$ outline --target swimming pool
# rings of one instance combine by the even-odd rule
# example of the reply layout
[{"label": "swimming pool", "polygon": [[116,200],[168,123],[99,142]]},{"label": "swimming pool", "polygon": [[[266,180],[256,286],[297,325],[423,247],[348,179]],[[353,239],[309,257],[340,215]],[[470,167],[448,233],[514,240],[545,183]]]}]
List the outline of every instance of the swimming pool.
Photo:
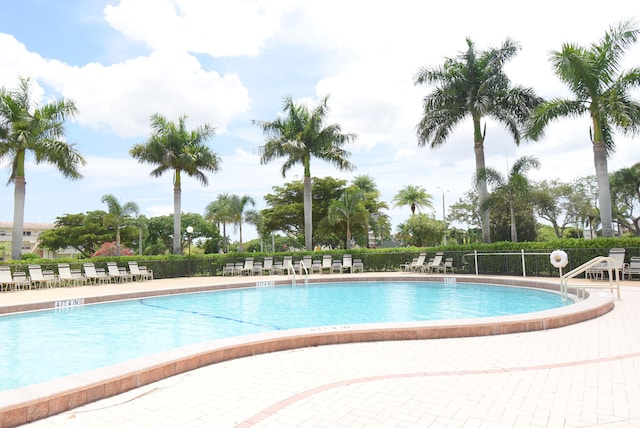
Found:
[{"label": "swimming pool", "polygon": [[197,343],[244,335],[309,327],[379,323],[394,323],[501,316],[540,311],[564,306],[573,302],[562,300],[558,294],[535,289],[470,283],[395,282],[325,283],[300,286],[256,287],[138,299],[95,305],[80,306],[0,317],[0,391],[17,388]]}]

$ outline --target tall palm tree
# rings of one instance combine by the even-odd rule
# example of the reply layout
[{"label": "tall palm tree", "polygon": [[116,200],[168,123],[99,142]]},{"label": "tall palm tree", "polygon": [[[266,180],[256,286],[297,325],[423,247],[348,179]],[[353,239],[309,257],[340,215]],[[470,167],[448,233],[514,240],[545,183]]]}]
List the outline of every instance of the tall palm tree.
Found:
[{"label": "tall palm tree", "polygon": [[[418,141],[419,147],[428,144],[434,149],[445,143],[455,127],[468,117],[472,118],[476,173],[485,168],[484,145],[486,130],[486,120],[483,127],[481,120],[488,117],[503,125],[512,136],[516,144],[520,143],[522,134],[520,129],[529,116],[532,109],[543,100],[535,95],[533,89],[512,85],[503,69],[506,62],[515,56],[520,47],[516,42],[507,38],[499,48],[491,48],[485,51],[476,50],[473,41],[467,37],[467,51],[454,58],[447,58],[443,65],[431,68],[420,68],[415,79],[415,84],[436,84],[435,89],[423,99],[423,116],[417,127]],[[484,242],[490,242],[488,211],[482,215],[482,234]],[[488,192],[486,183],[481,181],[478,185],[479,198],[481,203],[487,199]]]},{"label": "tall palm tree", "polygon": [[208,221],[215,222],[222,224],[223,238],[223,248],[225,252],[228,252],[228,244],[229,242],[226,231],[226,223],[233,223],[233,217],[231,207],[231,195],[227,193],[218,195],[216,200],[211,202],[206,206],[204,218]]},{"label": "tall palm tree", "polygon": [[533,113],[527,135],[534,139],[541,138],[544,129],[549,122],[564,117],[573,117],[589,114],[591,121],[590,134],[594,156],[594,161],[598,186],[598,198],[603,237],[613,237],[611,200],[607,158],[614,150],[613,127],[619,128],[626,134],[637,135],[640,131],[640,103],[631,97],[634,89],[640,87],[640,68],[636,67],[626,71],[619,71],[620,63],[626,48],[636,42],[640,30],[633,27],[632,21],[626,21],[608,30],[600,41],[587,48],[571,43],[563,43],[561,51],[551,52],[551,60],[555,73],[561,81],[565,83],[573,94],[573,99],[554,99],[541,104]]},{"label": "tall palm tree", "polygon": [[352,185],[358,187],[364,194],[364,204],[369,214],[366,225],[367,241],[367,248],[370,243],[368,237],[369,229],[373,234],[374,240],[377,236],[382,240],[383,234],[390,235],[390,217],[382,211],[388,209],[388,205],[384,202],[379,200],[381,195],[373,177],[367,174],[355,176],[352,181]]},{"label": "tall palm tree", "polygon": [[246,209],[248,205],[255,206],[255,200],[251,196],[247,195],[240,196],[236,195],[232,195],[230,199],[230,210],[232,221],[234,225],[239,231],[239,240],[238,251],[243,251],[242,226],[243,222],[245,222],[245,216],[247,213]]},{"label": "tall palm tree", "polygon": [[173,183],[174,187],[174,215],[173,254],[181,254],[181,181],[183,172],[189,176],[194,177],[204,186],[208,185],[208,179],[205,172],[210,172],[214,173],[220,170],[221,158],[206,145],[206,141],[215,134],[215,129],[207,123],[190,131],[186,128],[186,116],[181,116],[177,125],[157,113],[151,116],[151,122],[152,134],[145,143],[135,145],[129,152],[133,157],[138,159],[139,163],[146,163],[157,166],[151,172],[151,176],[158,177],[168,171],[174,171]]},{"label": "tall palm tree", "polygon": [[121,256],[121,238],[120,229],[134,223],[134,220],[131,215],[139,215],[139,206],[134,202],[127,202],[123,206],[113,194],[106,194],[101,198],[101,202],[106,203],[108,207],[108,213],[105,217],[105,224],[115,227],[116,233],[116,255]]},{"label": "tall palm tree", "polygon": [[304,191],[303,195],[304,215],[305,247],[309,250],[313,249],[312,240],[312,197],[310,163],[312,156],[332,163],[341,170],[354,170],[354,165],[348,161],[350,153],[342,148],[344,144],[355,140],[356,134],[343,133],[339,124],[324,125],[328,112],[328,96],[323,98],[317,106],[310,110],[307,106],[294,103],[290,97],[285,97],[283,102],[284,116],[272,121],[254,121],[262,130],[267,139],[266,144],[260,147],[261,165],[283,157],[287,158],[281,169],[284,178],[287,171],[297,164],[301,164],[304,169]]},{"label": "tall palm tree", "polygon": [[526,176],[527,172],[532,169],[536,169],[540,167],[540,163],[535,157],[523,156],[515,161],[507,177],[506,177],[496,170],[488,167],[478,172],[476,176],[476,182],[484,181],[493,187],[494,191],[484,202],[480,204],[481,211],[488,211],[490,206],[499,200],[506,200],[509,209],[510,219],[510,230],[512,242],[518,242],[515,212],[515,208],[517,201],[526,200],[531,191],[529,182]]},{"label": "tall palm tree", "polygon": [[420,186],[407,185],[396,194],[393,199],[393,207],[409,206],[413,216],[415,213],[416,209],[420,210],[420,208],[429,208],[433,209],[433,198],[431,194],[427,193],[425,189]]},{"label": "tall palm tree", "polygon": [[67,118],[72,118],[78,112],[73,101],[64,99],[51,101],[40,107],[31,100],[31,81],[27,78],[20,78],[18,89],[11,91],[4,88],[0,89],[0,162],[7,157],[11,163],[11,170],[9,181],[14,183],[14,212],[12,238],[12,259],[21,259],[24,222],[24,212],[26,192],[25,165],[28,153],[32,153],[36,164],[48,163],[56,167],[65,178],[78,179],[82,177],[78,170],[79,165],[85,166],[86,162],[74,145],[64,141],[65,134],[64,123]]},{"label": "tall palm tree", "polygon": [[368,216],[368,212],[364,204],[365,196],[363,192],[357,188],[347,188],[340,199],[332,201],[329,207],[328,214],[328,219],[331,224],[339,222],[344,222],[346,229],[346,235],[345,248],[351,249],[352,227],[352,223],[359,221],[366,223]]}]

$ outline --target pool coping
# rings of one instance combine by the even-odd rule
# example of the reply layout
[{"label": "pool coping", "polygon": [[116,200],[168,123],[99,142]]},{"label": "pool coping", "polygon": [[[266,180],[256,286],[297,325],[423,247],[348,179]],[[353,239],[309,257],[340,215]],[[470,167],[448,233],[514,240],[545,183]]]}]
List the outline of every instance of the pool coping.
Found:
[{"label": "pool coping", "polygon": [[[95,401],[125,392],[165,378],[211,364],[248,356],[305,347],[360,342],[449,338],[516,333],[557,328],[595,318],[612,310],[614,306],[614,296],[608,292],[592,291],[588,298],[565,307],[526,314],[474,319],[350,325],[306,328],[269,332],[194,344],[98,369],[16,389],[0,392],[0,428],[12,427],[44,418]],[[232,283],[168,288],[157,290],[126,292],[82,298],[85,304],[172,294],[257,286],[255,279],[248,277],[246,281]],[[447,275],[457,281],[528,287],[558,291],[558,284],[534,279],[464,276]],[[347,277],[351,281],[408,281],[443,280],[442,276],[390,274],[386,275]],[[0,313],[8,313],[55,308],[57,300],[0,307]],[[310,279],[309,283],[332,282],[344,279],[336,276]],[[291,279],[271,280],[274,285],[291,285]]]}]

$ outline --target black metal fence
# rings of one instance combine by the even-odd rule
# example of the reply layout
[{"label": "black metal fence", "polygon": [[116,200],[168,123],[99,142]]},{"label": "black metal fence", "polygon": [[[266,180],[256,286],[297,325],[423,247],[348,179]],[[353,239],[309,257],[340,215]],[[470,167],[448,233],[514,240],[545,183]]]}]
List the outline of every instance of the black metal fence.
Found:
[{"label": "black metal fence", "polygon": [[[549,250],[491,251],[444,251],[443,259],[453,258],[453,271],[457,274],[464,274],[532,276],[558,276],[558,269],[551,265],[549,255],[554,249]],[[215,254],[214,255],[174,256],[170,258],[137,259],[138,265],[143,265],[154,272],[154,278],[169,278],[191,276],[220,276],[226,263],[240,263],[250,256],[245,253]],[[390,272],[402,270],[402,265],[410,262],[419,255],[419,251],[378,251],[355,250],[350,252],[354,259],[362,260],[365,271],[376,272]],[[564,269],[565,273],[597,256],[608,256],[608,248],[574,248],[562,250],[568,254],[568,264]],[[294,262],[302,259],[303,255],[310,255],[315,259],[321,259],[324,253],[315,252],[311,253],[286,253],[292,255]],[[32,261],[41,265],[43,270],[52,270],[57,273],[57,262],[53,261],[40,262]],[[640,256],[640,247],[626,248],[625,259],[627,263],[632,256]],[[255,256],[255,261],[260,262],[268,255],[277,259],[285,257],[283,252],[275,254]],[[12,265],[12,270],[27,272],[28,264]],[[97,268],[106,268],[106,261],[92,260]],[[71,268],[81,269],[84,261],[70,262]],[[436,255],[436,251],[427,251],[427,261]],[[121,266],[127,266],[127,259],[123,259],[117,263]],[[342,254],[332,253],[334,259],[342,258]]]}]

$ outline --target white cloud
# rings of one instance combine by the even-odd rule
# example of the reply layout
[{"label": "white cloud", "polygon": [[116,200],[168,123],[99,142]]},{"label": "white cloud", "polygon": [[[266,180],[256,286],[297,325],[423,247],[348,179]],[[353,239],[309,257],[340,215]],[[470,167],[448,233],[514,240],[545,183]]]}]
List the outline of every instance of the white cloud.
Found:
[{"label": "white cloud", "polygon": [[111,26],[133,40],[139,41],[154,50],[177,49],[198,53],[204,53],[215,57],[224,56],[257,55],[264,43],[279,27],[283,14],[291,9],[293,2],[285,0],[244,0],[222,1],[184,0],[121,0],[117,6],[108,5],[104,10],[105,18]]}]

